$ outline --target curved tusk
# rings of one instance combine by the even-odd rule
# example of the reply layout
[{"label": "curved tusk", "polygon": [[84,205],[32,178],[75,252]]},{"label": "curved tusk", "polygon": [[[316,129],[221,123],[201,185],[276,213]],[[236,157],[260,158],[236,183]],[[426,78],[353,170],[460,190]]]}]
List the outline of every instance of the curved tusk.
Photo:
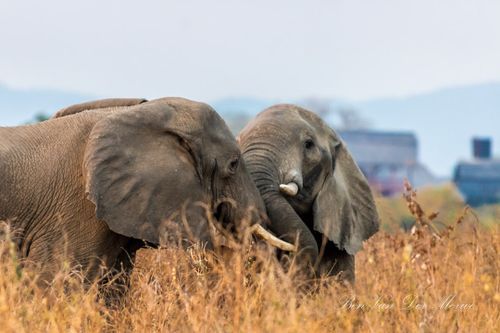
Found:
[{"label": "curved tusk", "polygon": [[265,229],[260,225],[255,225],[253,228],[252,232],[264,240],[271,245],[279,249],[286,251],[292,252],[296,252],[297,250],[295,246],[278,238]]},{"label": "curved tusk", "polygon": [[287,184],[280,184],[279,187],[281,192],[285,194],[290,196],[294,196],[297,195],[298,191],[298,186],[296,183],[292,182],[291,182]]}]

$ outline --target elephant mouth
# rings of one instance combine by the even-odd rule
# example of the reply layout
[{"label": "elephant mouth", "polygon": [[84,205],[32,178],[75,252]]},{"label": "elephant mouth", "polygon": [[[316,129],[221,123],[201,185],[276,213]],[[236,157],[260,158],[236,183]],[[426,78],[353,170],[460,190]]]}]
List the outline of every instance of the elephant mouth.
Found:
[{"label": "elephant mouth", "polygon": [[312,202],[314,197],[313,190],[316,184],[320,181],[322,173],[322,169],[321,165],[317,165],[305,175],[301,175],[298,173],[291,173],[295,176],[285,178],[283,183],[279,183],[279,189],[280,193],[286,197],[290,201],[299,204],[302,202]]},{"label": "elephant mouth", "polygon": [[235,227],[233,223],[232,224],[231,212],[231,208],[229,203],[227,202],[220,202],[216,207],[213,213],[213,215],[216,221],[217,221],[221,224],[224,229],[229,229],[230,231],[234,231]]},{"label": "elephant mouth", "polygon": [[296,193],[293,191],[296,185],[294,182],[286,184],[279,184],[280,192],[286,199],[298,214],[305,214],[311,209],[312,203],[314,199],[310,189],[305,187],[300,188]]}]

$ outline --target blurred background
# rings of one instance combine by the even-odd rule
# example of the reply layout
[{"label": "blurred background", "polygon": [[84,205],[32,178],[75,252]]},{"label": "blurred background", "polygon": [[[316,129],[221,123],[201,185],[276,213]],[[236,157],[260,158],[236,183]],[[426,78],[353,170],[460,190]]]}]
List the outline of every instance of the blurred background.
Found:
[{"label": "blurred background", "polygon": [[419,189],[430,191],[428,204],[437,209],[450,202],[454,205],[466,202],[487,212],[492,221],[500,220],[500,211],[495,204],[500,202],[500,41],[500,2],[485,0],[398,1],[320,0],[298,1],[291,0],[141,1],[122,0],[71,2],[59,0],[33,1],[0,1],[0,126],[11,126],[44,120],[60,108],[72,104],[99,98],[180,96],[209,103],[222,115],[235,134],[256,114],[270,105],[283,102],[300,104],[320,114],[332,127],[340,132],[380,198],[399,198],[406,177]]}]

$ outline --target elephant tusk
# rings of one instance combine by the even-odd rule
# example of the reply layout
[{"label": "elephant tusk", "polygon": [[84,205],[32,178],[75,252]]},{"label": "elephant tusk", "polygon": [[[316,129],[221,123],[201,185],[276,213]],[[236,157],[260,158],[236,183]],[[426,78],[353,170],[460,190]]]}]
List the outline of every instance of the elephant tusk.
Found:
[{"label": "elephant tusk", "polygon": [[255,225],[253,228],[252,232],[264,240],[271,245],[279,249],[286,251],[292,252],[296,252],[297,250],[295,246],[278,238],[265,229],[260,225]]},{"label": "elephant tusk", "polygon": [[285,194],[290,196],[294,196],[297,195],[299,188],[298,190],[298,186],[295,182],[291,182],[287,184],[280,184],[279,187],[281,192]]}]

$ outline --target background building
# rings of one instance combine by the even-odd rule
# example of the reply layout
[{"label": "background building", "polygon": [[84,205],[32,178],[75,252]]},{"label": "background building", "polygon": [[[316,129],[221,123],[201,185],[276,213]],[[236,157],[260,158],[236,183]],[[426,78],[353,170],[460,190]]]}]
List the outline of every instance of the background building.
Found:
[{"label": "background building", "polygon": [[455,169],[454,180],[457,186],[468,204],[475,206],[498,203],[500,202],[500,160],[492,158],[492,146],[491,139],[487,138],[476,138],[472,140],[473,155],[473,159],[469,161],[463,161],[458,164]]},{"label": "background building", "polygon": [[407,179],[415,186],[419,187],[436,183],[437,179],[429,172],[427,168],[418,162],[418,142],[415,134],[408,132],[382,132],[370,130],[345,130],[339,132],[373,189],[382,194],[387,196],[402,192],[404,180]]}]

